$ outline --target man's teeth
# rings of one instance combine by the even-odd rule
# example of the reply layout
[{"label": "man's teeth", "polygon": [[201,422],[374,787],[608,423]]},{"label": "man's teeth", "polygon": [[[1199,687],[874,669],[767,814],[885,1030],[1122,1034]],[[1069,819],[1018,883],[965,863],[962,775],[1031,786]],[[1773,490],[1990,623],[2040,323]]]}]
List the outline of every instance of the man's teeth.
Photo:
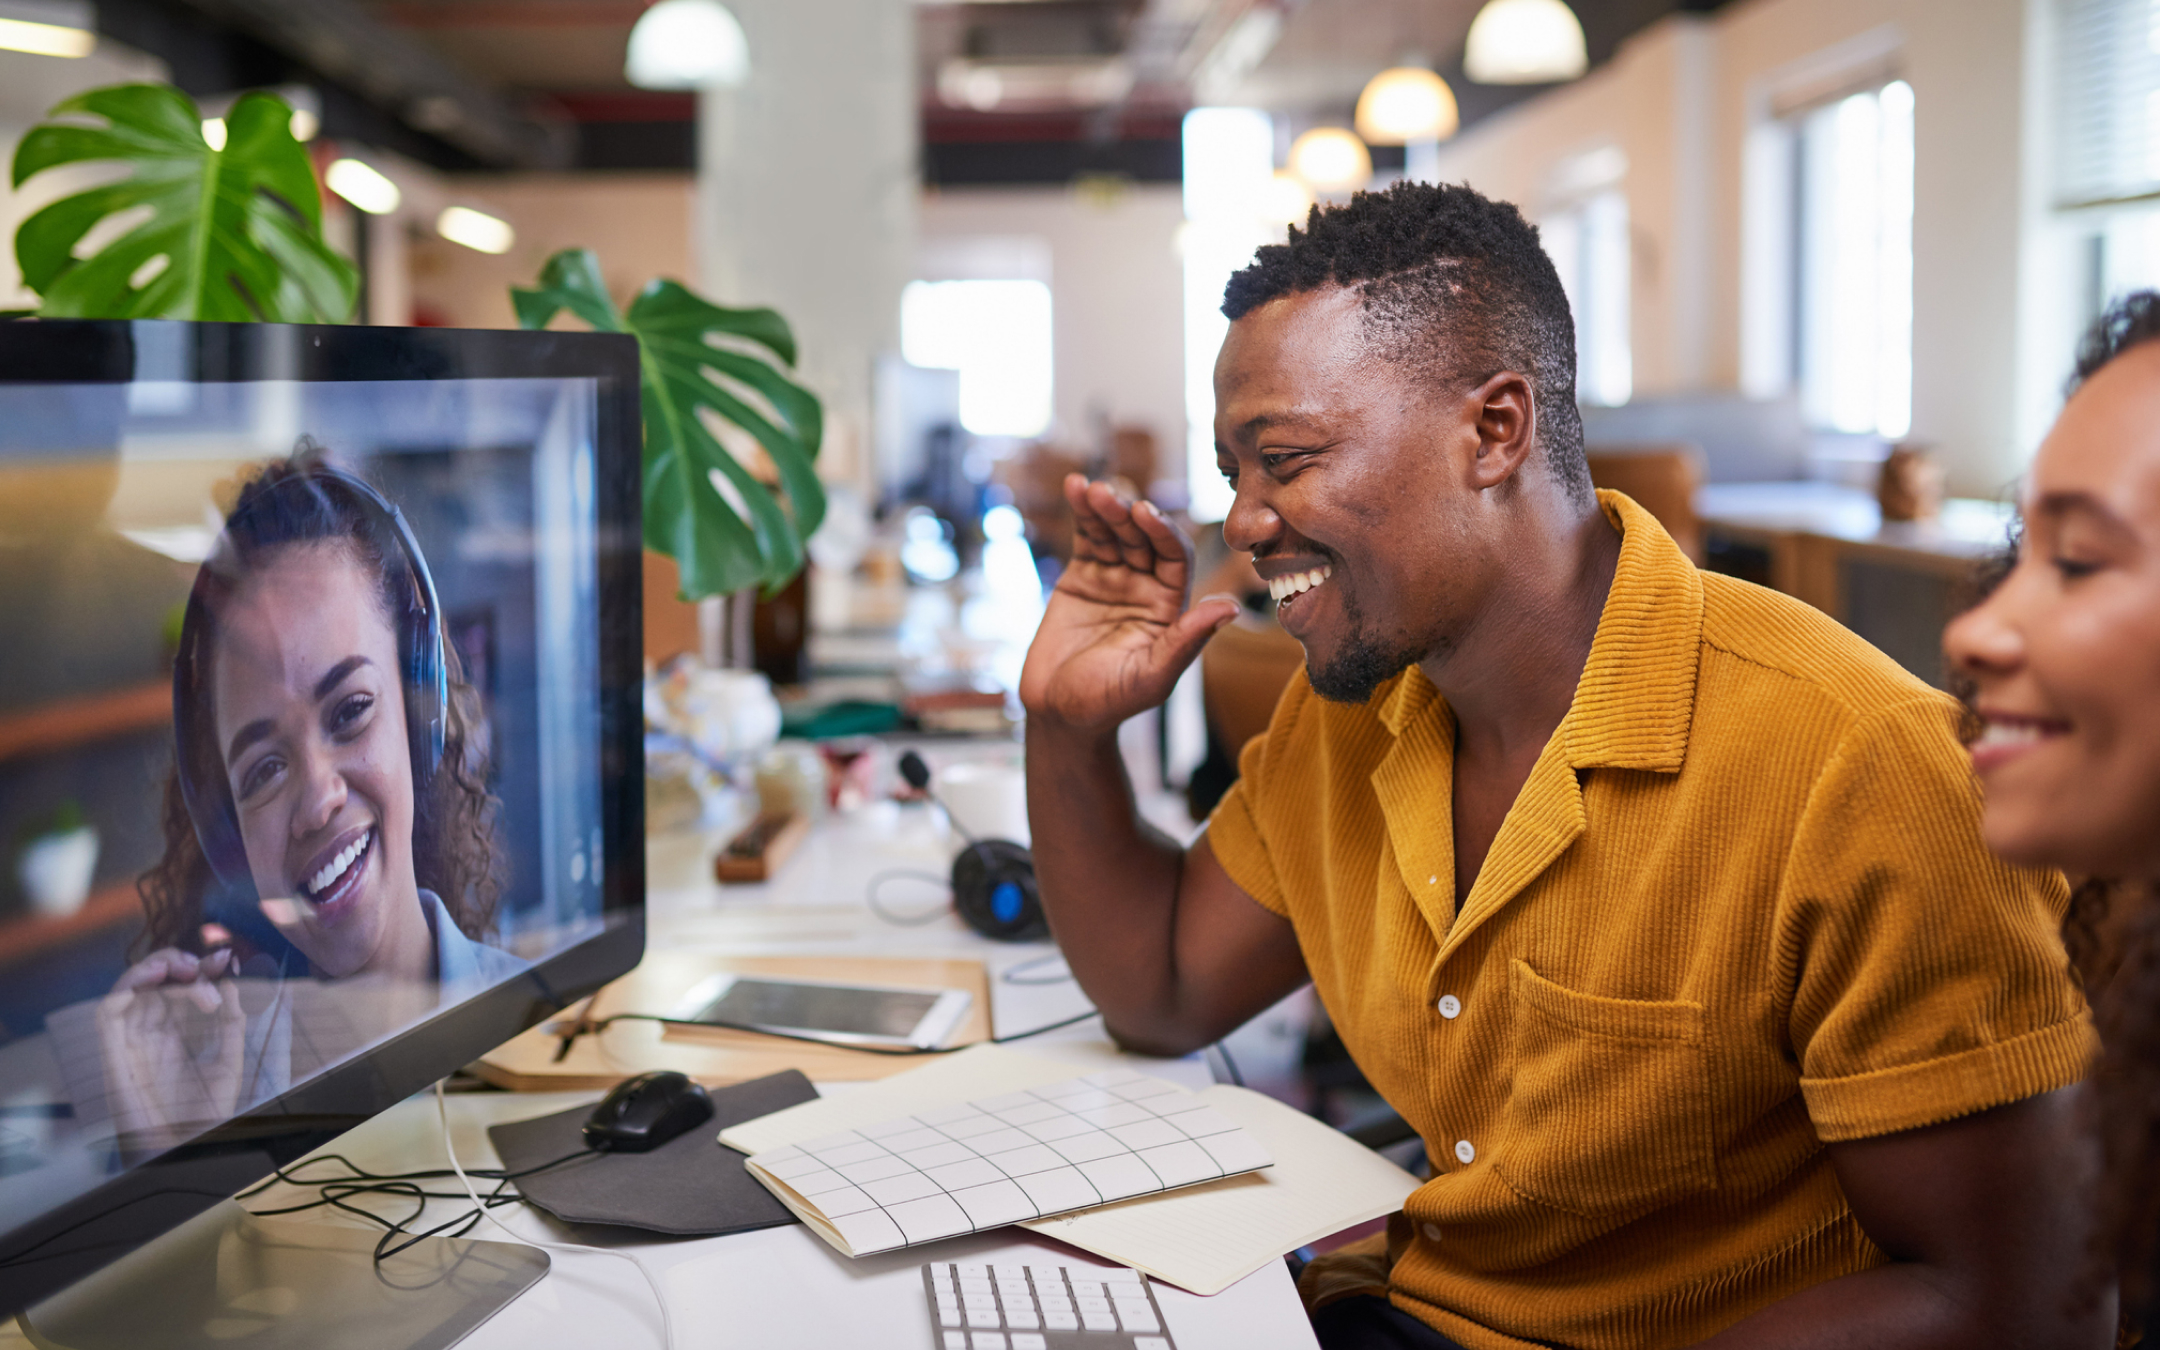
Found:
[{"label": "man's teeth", "polygon": [[1975,744],[1979,747],[2003,747],[2034,744],[2043,739],[2048,733],[2041,725],[2033,723],[2012,723],[2000,721],[1988,721]]},{"label": "man's teeth", "polygon": [[334,857],[308,881],[308,889],[311,894],[320,894],[333,885],[365,850],[372,837],[372,830],[366,832]]},{"label": "man's teeth", "polygon": [[1319,585],[1332,575],[1332,566],[1324,566],[1306,572],[1290,574],[1270,579],[1268,583],[1271,598],[1278,602]]}]

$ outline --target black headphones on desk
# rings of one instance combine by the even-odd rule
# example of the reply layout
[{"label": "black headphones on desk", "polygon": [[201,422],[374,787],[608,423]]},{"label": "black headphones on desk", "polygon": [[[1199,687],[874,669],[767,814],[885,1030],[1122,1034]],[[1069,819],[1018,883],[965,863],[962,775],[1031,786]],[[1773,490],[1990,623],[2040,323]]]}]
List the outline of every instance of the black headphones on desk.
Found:
[{"label": "black headphones on desk", "polygon": [[969,842],[953,861],[951,877],[954,910],[971,929],[991,939],[1016,942],[1040,940],[1049,936],[1029,848],[1006,839],[976,839],[931,789],[931,770],[916,751],[904,751],[897,766],[906,782],[945,809],[948,818]]}]

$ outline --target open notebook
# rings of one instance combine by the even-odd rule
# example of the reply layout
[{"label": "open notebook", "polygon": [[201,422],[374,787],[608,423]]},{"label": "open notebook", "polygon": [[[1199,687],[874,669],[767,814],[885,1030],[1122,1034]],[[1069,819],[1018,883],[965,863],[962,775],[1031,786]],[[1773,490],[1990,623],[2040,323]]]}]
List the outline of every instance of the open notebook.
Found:
[{"label": "open notebook", "polygon": [[1192,1093],[1176,1085],[1122,1068],[923,1111],[754,1154],[748,1169],[811,1227],[844,1254],[859,1256],[1102,1205],[1267,1167],[1273,1160],[1257,1140]]},{"label": "open notebook", "polygon": [[[1215,1165],[1228,1175],[1067,1213],[1003,1218],[1200,1294],[1213,1294],[1294,1248],[1398,1209],[1419,1183],[1414,1177],[1319,1121],[1258,1093],[1219,1084],[1194,1094],[1166,1083],[1157,1095],[1171,1118],[1204,1108],[1189,1124],[1210,1126],[1194,1144],[1210,1157],[1208,1141],[1224,1155]],[[720,1143],[751,1154],[750,1170],[839,1250],[861,1252],[911,1244],[905,1225],[887,1216],[903,1240],[861,1249],[843,1235],[835,1218],[812,1219],[804,1196],[772,1173],[770,1151],[795,1148],[778,1159],[799,1179],[813,1170],[805,1143],[846,1148],[845,1133],[936,1148],[936,1141],[903,1140],[902,1119],[961,1112],[969,1105],[1073,1082],[1074,1063],[984,1045],[904,1074],[731,1127],[720,1135]],[[1273,1165],[1231,1166],[1255,1155],[1229,1152],[1250,1147]],[[951,1234],[987,1228],[954,1199],[968,1223]],[[1143,1131],[1136,1156],[1153,1147]],[[1111,1073],[1141,1077],[1120,1066]],[[837,1190],[822,1177],[813,1184]]]}]

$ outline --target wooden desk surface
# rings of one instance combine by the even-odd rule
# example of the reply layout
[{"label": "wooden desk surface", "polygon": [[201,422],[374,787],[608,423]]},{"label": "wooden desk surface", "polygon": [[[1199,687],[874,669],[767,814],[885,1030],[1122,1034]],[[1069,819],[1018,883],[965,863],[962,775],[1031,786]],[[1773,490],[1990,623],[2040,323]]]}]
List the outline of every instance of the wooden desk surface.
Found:
[{"label": "wooden desk surface", "polygon": [[1972,498],[1950,498],[1939,517],[1929,521],[1885,522],[1872,493],[1835,484],[1804,482],[1710,484],[1697,491],[1697,510],[1708,529],[1743,535],[1809,534],[1847,544],[1970,562],[2004,546],[2015,509],[2008,503]]}]

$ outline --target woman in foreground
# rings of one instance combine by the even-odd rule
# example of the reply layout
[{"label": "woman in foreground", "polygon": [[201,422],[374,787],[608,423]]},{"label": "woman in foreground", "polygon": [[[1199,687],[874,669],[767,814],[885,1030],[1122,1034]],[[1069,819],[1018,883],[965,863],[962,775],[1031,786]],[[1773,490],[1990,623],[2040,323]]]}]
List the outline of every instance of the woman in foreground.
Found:
[{"label": "woman in foreground", "polygon": [[2106,1050],[2094,1077],[2107,1176],[2096,1192],[2103,1257],[2120,1272],[2128,1345],[2139,1330],[2160,1323],[2155,1263],[2160,1251],[2160,293],[2143,292],[2112,307],[2082,343],[2067,405],[2032,465],[2021,502],[2025,532],[2014,564],[1986,600],[1951,624],[1944,641],[1954,672],[1969,684],[1978,730],[1970,749],[1985,792],[1984,832],[1991,847],[2012,862],[2060,868],[2080,880],[2066,923],[2067,945],[2087,990]]}]

